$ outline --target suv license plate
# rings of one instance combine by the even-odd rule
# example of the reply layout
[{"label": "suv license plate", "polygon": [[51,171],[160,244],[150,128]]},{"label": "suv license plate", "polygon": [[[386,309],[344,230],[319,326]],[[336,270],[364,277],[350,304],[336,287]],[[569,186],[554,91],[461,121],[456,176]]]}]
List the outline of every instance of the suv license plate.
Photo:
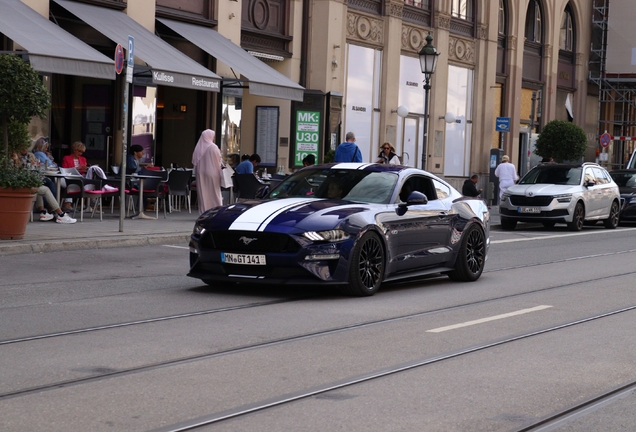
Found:
[{"label": "suv license plate", "polygon": [[541,211],[542,210],[538,207],[518,207],[518,209],[517,209],[519,213],[540,213]]},{"label": "suv license plate", "polygon": [[225,253],[221,253],[221,261],[225,263],[235,264],[250,265],[266,265],[266,255],[243,254]]}]

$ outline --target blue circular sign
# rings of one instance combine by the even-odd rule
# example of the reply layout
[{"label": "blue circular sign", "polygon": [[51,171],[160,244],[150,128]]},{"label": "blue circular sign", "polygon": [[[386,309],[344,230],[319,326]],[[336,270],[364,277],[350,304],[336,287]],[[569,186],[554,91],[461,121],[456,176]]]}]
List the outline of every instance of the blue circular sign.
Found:
[{"label": "blue circular sign", "polygon": [[601,135],[599,139],[602,147],[608,147],[611,140],[611,139],[610,135],[606,132]]}]

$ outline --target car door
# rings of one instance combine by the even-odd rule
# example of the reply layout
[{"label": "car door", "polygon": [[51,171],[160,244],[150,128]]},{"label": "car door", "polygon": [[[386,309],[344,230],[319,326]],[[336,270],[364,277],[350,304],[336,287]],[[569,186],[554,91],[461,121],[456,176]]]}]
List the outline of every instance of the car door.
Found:
[{"label": "car door", "polygon": [[405,214],[401,216],[394,212],[384,214],[381,221],[388,233],[389,248],[392,252],[391,272],[411,271],[420,268],[424,268],[436,265],[449,259],[448,240],[450,236],[450,210],[442,200],[438,199],[433,179],[426,176],[414,175],[405,180],[400,187],[401,193],[395,203],[395,209],[401,203],[405,202],[409,194],[413,191],[423,192],[429,200],[426,205],[411,205]]},{"label": "car door", "polygon": [[614,196],[613,191],[614,187],[611,181],[609,174],[603,169],[599,167],[592,168],[593,169],[599,188],[601,192],[601,198],[599,206],[599,211],[598,216],[605,217],[609,216],[610,209],[613,197]]},{"label": "car door", "polygon": [[587,166],[584,171],[583,182],[583,194],[586,207],[586,218],[597,217],[601,208],[603,191],[602,186],[598,184],[592,167]]}]

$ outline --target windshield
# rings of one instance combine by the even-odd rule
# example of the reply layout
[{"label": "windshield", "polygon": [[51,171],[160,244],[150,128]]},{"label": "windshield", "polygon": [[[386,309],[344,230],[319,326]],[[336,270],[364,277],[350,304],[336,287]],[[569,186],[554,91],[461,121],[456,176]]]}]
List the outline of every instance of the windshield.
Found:
[{"label": "windshield", "polygon": [[364,171],[360,170],[332,169],[304,169],[292,175],[281,183],[269,194],[268,198],[309,197],[335,199],[367,203],[388,203],[392,195],[398,176],[394,173]]},{"label": "windshield", "polygon": [[610,173],[611,176],[615,183],[620,187],[635,188],[636,186],[636,173],[630,173],[620,172],[618,173]]},{"label": "windshield", "polygon": [[582,169],[579,167],[563,166],[547,165],[545,166],[538,166],[534,168],[523,177],[519,182],[519,184],[546,184],[569,185],[579,185],[581,180]]}]

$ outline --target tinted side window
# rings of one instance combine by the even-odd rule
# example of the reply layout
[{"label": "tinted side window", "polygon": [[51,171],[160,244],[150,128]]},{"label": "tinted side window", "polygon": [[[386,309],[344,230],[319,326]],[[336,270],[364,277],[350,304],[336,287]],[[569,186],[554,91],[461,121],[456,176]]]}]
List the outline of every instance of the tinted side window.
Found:
[{"label": "tinted side window", "polygon": [[434,179],[432,179],[436,191],[437,197],[438,199],[442,199],[448,197],[450,194],[450,188],[438,181]]},{"label": "tinted side window", "polygon": [[604,170],[599,168],[594,168],[593,171],[595,175],[597,182],[597,184],[606,184],[610,182]]},{"label": "tinted side window", "polygon": [[426,195],[426,196],[429,201],[433,200],[438,199],[435,187],[432,179],[422,176],[411,176],[405,181],[400,190],[399,197],[400,201],[405,202],[412,191],[416,191],[420,192]]}]

